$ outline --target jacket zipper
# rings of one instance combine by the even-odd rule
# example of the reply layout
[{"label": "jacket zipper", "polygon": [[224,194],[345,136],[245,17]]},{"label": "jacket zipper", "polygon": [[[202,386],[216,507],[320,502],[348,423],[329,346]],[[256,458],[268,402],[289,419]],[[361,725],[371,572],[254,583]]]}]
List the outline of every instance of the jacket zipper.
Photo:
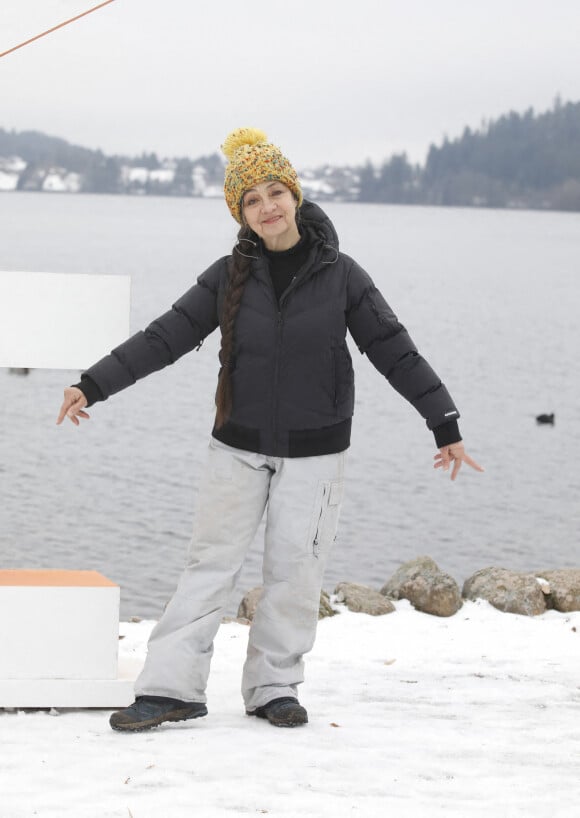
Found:
[{"label": "jacket zipper", "polygon": [[[282,312],[282,306],[284,301],[296,282],[296,276],[294,276],[289,285],[282,295],[278,307],[277,315],[276,352],[274,375],[274,395],[273,406],[272,429],[274,446],[277,448],[277,435],[278,393],[278,389],[280,365],[280,360],[282,348],[283,317]],[[272,292],[274,292],[273,285],[272,286]]]},{"label": "jacket zipper", "polygon": [[276,350],[274,374],[274,379],[272,425],[273,441],[275,449],[277,447],[277,433],[278,393],[278,388],[280,364],[280,360],[282,345],[282,337],[283,319],[281,309],[278,307],[277,320],[277,327]]},{"label": "jacket zipper", "polygon": [[335,409],[338,405],[338,397],[337,374],[337,352],[336,347],[332,347],[332,367],[333,389],[333,402]]},{"label": "jacket zipper", "polygon": [[[277,344],[274,375],[274,393],[273,406],[272,429],[274,446],[277,448],[277,430],[278,426],[277,422],[278,406],[278,389],[280,361],[282,346],[283,317],[282,312],[283,305],[287,297],[294,288],[297,280],[297,275],[294,275],[288,287],[281,296],[278,306],[277,317]],[[267,274],[270,281],[271,290],[275,297],[275,291],[269,273]]]}]

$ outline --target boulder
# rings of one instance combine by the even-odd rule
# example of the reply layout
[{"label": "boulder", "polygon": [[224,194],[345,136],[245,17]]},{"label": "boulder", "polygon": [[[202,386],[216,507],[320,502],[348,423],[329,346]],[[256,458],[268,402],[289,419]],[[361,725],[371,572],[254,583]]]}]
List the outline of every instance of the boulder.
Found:
[{"label": "boulder", "polygon": [[408,599],[417,610],[438,616],[446,617],[455,614],[462,606],[461,592],[455,580],[449,575],[441,571],[433,559],[427,556],[421,556],[402,565],[381,589],[380,594],[395,599]]},{"label": "boulder", "polygon": [[496,567],[489,567],[478,571],[465,581],[463,588],[463,597],[472,600],[480,598],[486,600],[500,611],[532,616],[542,614],[546,609],[545,597],[540,584],[532,573],[522,573]]},{"label": "boulder", "polygon": [[547,607],[562,612],[580,611],[580,568],[561,569],[549,570],[535,573],[537,578],[548,582],[543,588],[546,599]]},{"label": "boulder", "polygon": [[251,621],[253,620],[256,610],[258,602],[262,594],[262,587],[260,586],[252,589],[247,592],[242,599],[238,608],[237,617]]},{"label": "boulder", "polygon": [[[262,594],[263,588],[260,586],[252,589],[245,594],[240,603],[237,613],[237,618],[252,621],[254,617],[259,600]],[[328,593],[323,590],[320,595],[319,612],[318,619],[333,616],[338,612],[332,608]]]},{"label": "boulder", "polygon": [[383,615],[395,611],[394,605],[379,592],[369,587],[358,584],[346,582],[340,582],[335,589],[336,601],[340,603],[344,603],[349,610],[355,612],[360,612],[375,616]]},{"label": "boulder", "polygon": [[322,590],[321,592],[319,608],[319,613],[318,620],[335,615],[339,612],[333,608],[330,601],[330,596],[326,591]]}]

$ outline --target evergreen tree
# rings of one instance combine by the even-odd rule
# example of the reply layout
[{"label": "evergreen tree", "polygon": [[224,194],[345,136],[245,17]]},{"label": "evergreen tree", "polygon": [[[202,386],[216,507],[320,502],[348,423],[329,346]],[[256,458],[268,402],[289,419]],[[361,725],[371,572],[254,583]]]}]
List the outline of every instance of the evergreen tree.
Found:
[{"label": "evergreen tree", "polygon": [[359,201],[364,202],[375,202],[379,201],[379,186],[376,170],[369,159],[359,171]]}]

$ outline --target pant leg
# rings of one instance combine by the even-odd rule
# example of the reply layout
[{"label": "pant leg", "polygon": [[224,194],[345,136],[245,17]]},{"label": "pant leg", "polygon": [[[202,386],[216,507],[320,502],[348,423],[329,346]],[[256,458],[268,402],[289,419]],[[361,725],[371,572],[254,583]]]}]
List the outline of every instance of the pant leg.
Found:
[{"label": "pant leg", "polygon": [[277,468],[271,482],[268,506],[263,570],[264,588],[250,631],[247,657],[244,668],[242,688],[246,709],[250,711],[279,696],[296,696],[296,687],[304,679],[303,656],[313,647],[318,619],[320,593],[326,560],[335,537],[342,498],[345,452],[317,457],[278,459]]},{"label": "pant leg", "polygon": [[218,629],[223,611],[264,512],[272,472],[263,456],[228,447],[211,439],[207,467],[198,495],[193,533],[187,565],[180,578],[176,591],[161,618],[151,633],[145,665],[135,684],[135,695],[156,695],[172,697],[187,701],[206,702],[205,692],[213,648],[213,640]]}]

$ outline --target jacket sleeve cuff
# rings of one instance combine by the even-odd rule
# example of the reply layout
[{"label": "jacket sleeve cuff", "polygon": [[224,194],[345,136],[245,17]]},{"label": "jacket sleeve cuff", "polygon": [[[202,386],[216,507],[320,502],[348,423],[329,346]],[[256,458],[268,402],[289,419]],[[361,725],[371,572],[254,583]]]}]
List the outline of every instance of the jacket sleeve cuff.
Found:
[{"label": "jacket sleeve cuff", "polygon": [[456,420],[452,420],[438,426],[432,430],[434,435],[437,448],[441,448],[461,441],[462,440],[457,421]]},{"label": "jacket sleeve cuff", "polygon": [[87,399],[87,407],[91,406],[95,403],[104,400],[103,394],[95,382],[88,376],[82,375],[79,383],[72,385],[81,390]]}]

